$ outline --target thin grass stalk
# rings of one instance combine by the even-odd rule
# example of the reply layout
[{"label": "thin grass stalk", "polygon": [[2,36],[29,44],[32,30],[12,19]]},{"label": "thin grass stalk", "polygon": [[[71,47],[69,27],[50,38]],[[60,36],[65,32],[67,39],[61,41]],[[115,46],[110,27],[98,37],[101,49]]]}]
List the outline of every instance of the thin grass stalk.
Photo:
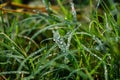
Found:
[{"label": "thin grass stalk", "polygon": [[73,22],[77,22],[77,18],[76,11],[74,5],[73,0],[70,0],[70,3],[72,11],[73,18]]},{"label": "thin grass stalk", "polygon": [[17,47],[21,52],[24,57],[28,56],[27,55],[26,52],[17,45],[13,40],[8,37],[10,36],[8,36],[4,33],[0,33],[0,35],[2,35],[12,43],[16,46],[14,47]]},{"label": "thin grass stalk", "polygon": [[3,28],[3,32],[6,33],[6,29],[5,26],[6,28],[3,15],[2,11],[0,11],[0,15],[2,23],[1,26]]}]

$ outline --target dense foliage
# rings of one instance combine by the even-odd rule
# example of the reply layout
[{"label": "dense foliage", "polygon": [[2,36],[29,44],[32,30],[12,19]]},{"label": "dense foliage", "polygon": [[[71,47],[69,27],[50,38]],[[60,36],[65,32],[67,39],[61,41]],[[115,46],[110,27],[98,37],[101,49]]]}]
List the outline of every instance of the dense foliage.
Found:
[{"label": "dense foliage", "polygon": [[1,16],[0,25],[0,80],[33,80],[89,80],[120,80],[120,58],[119,60],[120,54],[120,8],[118,3],[112,2],[114,4],[108,6],[104,1],[100,0],[96,1],[92,0],[89,0],[88,4],[81,6],[78,4],[74,3],[70,0],[64,4],[64,1],[56,0],[57,7],[59,7],[59,10],[50,9],[51,5],[50,6],[49,0],[42,0],[45,6],[48,13],[38,12],[36,14],[32,14],[12,13],[4,13],[0,10]]}]

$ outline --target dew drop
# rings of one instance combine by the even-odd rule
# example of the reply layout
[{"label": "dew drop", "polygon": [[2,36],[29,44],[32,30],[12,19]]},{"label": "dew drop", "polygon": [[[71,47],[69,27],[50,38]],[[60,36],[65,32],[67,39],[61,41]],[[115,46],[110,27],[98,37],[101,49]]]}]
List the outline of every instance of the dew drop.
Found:
[{"label": "dew drop", "polygon": [[62,41],[58,43],[60,43],[62,46],[63,42]]},{"label": "dew drop", "polygon": [[55,41],[54,37],[53,40],[54,41]]}]

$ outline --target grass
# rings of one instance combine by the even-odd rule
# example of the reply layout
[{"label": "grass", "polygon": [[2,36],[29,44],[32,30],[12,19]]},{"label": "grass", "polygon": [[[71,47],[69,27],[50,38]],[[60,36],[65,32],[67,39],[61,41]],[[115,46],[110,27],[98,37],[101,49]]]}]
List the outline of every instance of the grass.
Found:
[{"label": "grass", "polygon": [[[95,7],[95,9],[89,9],[91,10],[90,17],[89,15],[90,21],[88,22],[82,22],[77,19],[77,14],[75,8],[75,4],[70,0],[70,6],[71,11],[65,8],[62,3],[58,0],[57,0],[58,4],[60,7],[62,12],[61,13],[53,11],[53,13],[51,13],[51,11],[49,7],[49,3],[47,0],[43,0],[45,5],[48,12],[48,14],[43,13],[39,13],[34,15],[25,15],[18,13],[6,13],[6,16],[1,13],[1,17],[0,38],[0,79],[11,80],[67,80],[119,80],[120,78],[120,68],[119,70],[120,62],[120,58],[119,60],[120,54],[120,49],[119,51],[120,45],[120,33],[119,29],[120,25],[119,21],[120,21],[119,15],[120,12],[115,5],[112,10],[110,10],[103,1],[102,3],[102,7],[104,8],[103,14],[100,14],[97,6],[101,5],[99,1]],[[114,18],[114,14],[113,11],[116,10],[115,15],[116,13],[117,18]],[[92,0],[90,0],[90,6],[93,4]]]}]

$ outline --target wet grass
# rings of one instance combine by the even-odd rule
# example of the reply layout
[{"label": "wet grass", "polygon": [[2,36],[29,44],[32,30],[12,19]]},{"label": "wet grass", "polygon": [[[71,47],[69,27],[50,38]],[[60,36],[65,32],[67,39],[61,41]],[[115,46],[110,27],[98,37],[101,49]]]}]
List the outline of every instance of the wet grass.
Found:
[{"label": "wet grass", "polygon": [[[1,79],[10,80],[16,79],[17,80],[48,80],[115,80],[120,79],[120,68],[119,70],[120,62],[120,49],[119,51],[120,45],[120,25],[119,21],[120,21],[119,17],[120,13],[118,9],[114,6],[113,10],[108,9],[108,8],[103,1],[102,5],[104,9],[103,13],[99,14],[97,6],[101,3],[97,1],[97,5],[94,9],[90,9],[91,11],[89,18],[91,20],[88,22],[82,22],[77,19],[77,14],[73,3],[72,0],[69,3],[70,10],[66,9],[59,0],[56,1],[61,9],[61,13],[53,12],[49,9],[49,3],[47,0],[43,0],[44,3],[48,12],[48,14],[44,13],[40,13],[33,15],[24,15],[24,16],[18,13],[7,13],[5,18],[3,14],[1,14],[0,40],[0,77]],[[113,14],[114,9],[115,10],[115,14]],[[91,0],[90,5],[92,4],[92,0]],[[118,17],[116,19],[114,15]]]}]

